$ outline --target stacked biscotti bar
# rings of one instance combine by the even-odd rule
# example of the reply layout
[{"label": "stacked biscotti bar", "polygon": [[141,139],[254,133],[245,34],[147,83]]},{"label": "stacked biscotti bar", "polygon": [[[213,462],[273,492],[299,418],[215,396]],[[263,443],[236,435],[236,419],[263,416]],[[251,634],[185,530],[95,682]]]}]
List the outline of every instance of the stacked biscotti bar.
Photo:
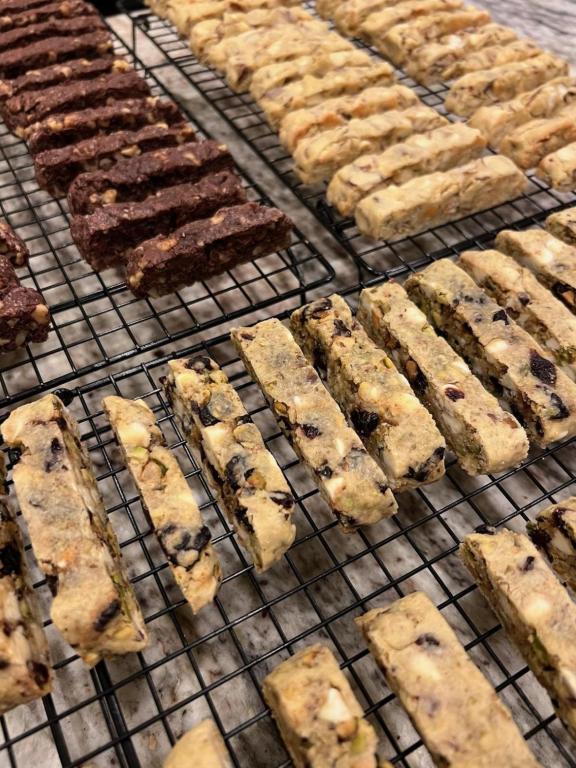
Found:
[{"label": "stacked biscotti bar", "polygon": [[[506,157],[482,158],[486,143],[480,132],[463,125],[451,124],[439,112],[422,103],[412,90],[394,83],[393,68],[353,45],[305,9],[278,5],[274,0],[242,0],[229,5],[225,2],[187,3],[171,0],[151,3],[151,8],[174,23],[180,33],[188,38],[196,57],[222,73],[231,89],[238,92],[249,91],[294,161],[294,171],[305,184],[329,182],[328,199],[344,215],[354,215],[362,234],[375,239],[394,239],[471,214],[518,196],[526,183],[520,171]],[[404,13],[414,6],[414,15],[440,10],[462,16],[460,24],[480,24],[488,19],[486,12],[460,8],[460,0],[426,0],[393,6],[388,1],[381,4],[394,23],[410,17]],[[348,34],[345,23],[339,27]]]},{"label": "stacked biscotti bar", "polygon": [[226,145],[200,138],[173,101],[153,96],[145,79],[123,58],[114,55],[110,34],[95,8],[82,0],[28,6],[27,0],[13,0],[0,25],[0,113],[9,128],[29,144],[39,185],[55,196],[68,195],[72,236],[81,254],[96,271],[114,266],[124,273],[129,288],[138,296],[159,296],[290,245],[291,221],[279,210],[249,201]]}]

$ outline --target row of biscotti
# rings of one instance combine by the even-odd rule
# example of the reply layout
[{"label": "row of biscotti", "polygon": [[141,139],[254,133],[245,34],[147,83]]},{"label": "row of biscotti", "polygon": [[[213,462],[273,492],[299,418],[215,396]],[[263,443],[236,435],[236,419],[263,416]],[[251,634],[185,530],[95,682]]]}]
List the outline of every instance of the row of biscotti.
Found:
[{"label": "row of biscotti", "polygon": [[[72,235],[83,257],[97,270],[113,266],[123,269],[130,288],[138,295],[162,295],[288,245],[291,239],[291,223],[280,211],[248,201],[228,148],[215,142],[199,140],[174,103],[152,97],[147,82],[125,60],[114,57],[104,24],[94,8],[80,0],[78,9],[65,7],[61,14],[72,12],[72,19],[56,15],[43,22],[18,21],[20,6],[11,10],[15,28],[0,32],[0,112],[8,126],[28,143],[40,185],[55,195],[69,194]],[[32,50],[40,47],[50,55],[47,61],[34,59],[40,68],[30,71],[20,62],[12,62],[9,55],[18,41],[22,62],[32,62]],[[74,46],[82,22],[104,36],[106,47],[93,40]],[[86,15],[76,17],[85,7]]]}]

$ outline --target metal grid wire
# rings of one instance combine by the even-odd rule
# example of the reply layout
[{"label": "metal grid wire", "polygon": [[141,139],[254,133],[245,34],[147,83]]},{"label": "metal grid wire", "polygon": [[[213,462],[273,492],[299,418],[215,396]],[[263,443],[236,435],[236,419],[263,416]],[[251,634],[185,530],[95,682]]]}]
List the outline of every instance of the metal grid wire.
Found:
[{"label": "metal grid wire", "polygon": [[[404,272],[408,266],[421,266],[436,258],[461,251],[470,246],[470,242],[483,241],[495,231],[517,223],[528,225],[542,219],[551,212],[576,202],[576,194],[555,192],[532,174],[527,192],[515,200],[492,209],[396,242],[375,242],[361,235],[351,217],[343,217],[325,200],[325,184],[311,186],[303,184],[293,171],[293,159],[280,144],[277,133],[268,126],[262,111],[249,94],[236,94],[228,87],[224,78],[216,71],[199,62],[173,26],[142,7],[137,0],[121,0],[122,9],[127,10],[137,28],[162,51],[169,63],[176,64],[196,90],[205,96],[223,117],[251,146],[266,163],[331,232],[358,264],[362,275],[395,276]],[[424,103],[435,108],[451,119],[457,119],[445,111],[443,100],[448,88],[444,83],[428,87],[418,84],[401,70],[395,70],[398,82],[413,89]],[[355,43],[378,58],[383,58],[374,48],[356,38]],[[166,62],[151,67],[156,70],[166,67]],[[314,11],[313,3],[304,3],[309,10]],[[134,33],[133,44],[137,48],[138,37]]]},{"label": "metal grid wire", "polygon": [[[0,378],[0,399],[5,403],[14,402],[26,393],[38,392],[143,352],[207,329],[251,311],[293,297],[300,303],[303,292],[332,279],[333,271],[327,262],[296,228],[289,248],[161,298],[137,299],[127,288],[115,269],[97,273],[80,257],[69,233],[66,200],[56,200],[37,186],[33,163],[24,143],[11,134],[2,122],[0,126],[0,213],[26,241],[31,251],[31,258],[26,272],[22,271],[22,283],[41,291],[53,314],[53,330],[45,343],[31,345],[3,357]],[[117,53],[130,59],[145,75],[155,95],[168,95],[159,81],[144,69],[142,63],[122,45],[114,34]],[[250,199],[270,203],[269,197],[239,168]],[[201,137],[207,135],[202,126],[188,115]]]},{"label": "metal grid wire", "polygon": [[[288,554],[272,570],[257,576],[240,548],[184,440],[158,382],[166,372],[165,359],[134,367],[78,388],[61,392],[77,419],[94,464],[109,516],[120,540],[125,561],[150,632],[151,644],[143,652],[100,663],[90,672],[60,639],[49,619],[49,591],[45,580],[31,562],[55,665],[54,692],[41,701],[1,717],[0,767],[15,768],[31,765],[31,755],[43,754],[43,765],[138,768],[159,768],[173,740],[203,717],[212,716],[223,733],[235,766],[245,768],[284,768],[291,766],[261,695],[261,679],[291,653],[317,640],[333,648],[378,735],[383,755],[401,767],[430,768],[430,759],[398,702],[386,686],[352,621],[365,610],[417,589],[425,590],[457,631],[472,658],[494,684],[545,768],[576,767],[573,745],[553,713],[549,701],[510,644],[478,591],[473,586],[455,552],[462,535],[481,524],[507,525],[520,530],[539,508],[568,494],[574,483],[576,455],[570,441],[531,456],[518,471],[470,479],[450,459],[445,479],[399,497],[399,514],[352,536],[343,534],[281,433],[257,386],[247,376],[226,336],[197,345],[193,351],[211,354],[224,368],[285,473],[296,499],[297,539]],[[213,536],[226,578],[215,602],[194,618],[172,579],[100,406],[102,397],[112,394],[146,399],[188,477]],[[356,291],[347,297],[355,304]]]}]

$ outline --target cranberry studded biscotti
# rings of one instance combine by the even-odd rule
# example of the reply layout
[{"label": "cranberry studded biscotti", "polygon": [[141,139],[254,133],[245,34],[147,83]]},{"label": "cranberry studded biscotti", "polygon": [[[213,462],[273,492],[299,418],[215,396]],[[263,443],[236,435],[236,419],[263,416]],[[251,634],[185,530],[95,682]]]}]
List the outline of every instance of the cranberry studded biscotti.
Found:
[{"label": "cranberry studded biscotti", "polygon": [[339,765],[355,768],[377,768],[377,738],[373,728],[367,721],[347,679],[330,650],[325,646],[317,644],[305,648],[276,667],[263,681],[263,695],[271,710],[283,740],[297,768],[321,768]]},{"label": "cranberry studded biscotti", "polygon": [[555,189],[566,192],[576,189],[576,141],[575,141],[549,154],[540,161],[537,170],[537,176]]},{"label": "cranberry studded biscotti", "polygon": [[406,285],[409,295],[432,320],[440,332],[444,333],[455,350],[464,357],[487,387],[508,403],[524,424],[531,439],[536,445],[543,447],[576,434],[576,385],[553,361],[552,357],[494,301],[478,286],[466,272],[448,259],[441,259],[408,278]]},{"label": "cranberry studded biscotti", "polygon": [[576,247],[570,245],[541,229],[530,229],[525,231],[502,230],[498,235],[495,241],[495,247],[511,256],[522,265],[531,269],[539,280],[576,315]]},{"label": "cranberry studded biscotti", "polygon": [[[381,668],[392,691],[396,694],[439,768],[463,768],[496,765],[511,768],[539,768],[540,764],[535,759],[514,722],[511,714],[486,678],[468,656],[454,631],[434,604],[423,592],[414,592],[385,607],[373,609],[356,620],[376,661]],[[455,730],[453,722],[459,723]]]},{"label": "cranberry studded biscotti", "polygon": [[49,308],[40,294],[33,289],[21,285],[13,265],[7,255],[0,254],[0,353],[14,350],[32,342],[42,342],[47,339],[51,320]]},{"label": "cranberry studded biscotti", "polygon": [[233,768],[233,764],[221,735],[215,724],[212,720],[207,719],[202,722],[184,734],[176,743],[163,764],[163,768]]},{"label": "cranberry studded biscotti", "polygon": [[456,456],[461,467],[469,474],[476,475],[501,471],[518,465],[528,454],[528,442],[526,434],[516,419],[501,408],[496,398],[483,387],[464,361],[443,338],[437,335],[425,316],[409,298],[403,287],[393,281],[361,291],[357,317],[373,340],[388,352],[398,367],[406,376],[415,392],[433,415],[449,447]]},{"label": "cranberry studded biscotti", "polygon": [[376,522],[395,513],[397,506],[383,472],[367,452],[359,437],[347,424],[344,415],[324,386],[315,370],[308,362],[288,329],[278,319],[270,319],[248,328],[232,329],[232,339],[247,369],[262,391],[288,440],[304,465],[312,474],[322,495],[345,531],[352,532],[360,526]]},{"label": "cranberry studded biscotti", "polygon": [[166,394],[181,424],[192,450],[199,453],[207,476],[216,492],[241,543],[249,553],[258,572],[266,570],[281,558],[294,541],[296,529],[292,521],[294,500],[286,480],[273,455],[267,448],[260,432],[247,412],[238,394],[216,362],[207,356],[200,356],[184,360],[169,361],[169,374],[163,382]]},{"label": "cranberry studded biscotti", "polygon": [[14,410],[2,426],[2,435],[8,446],[21,452],[21,457],[13,472],[14,484],[21,509],[27,524],[33,549],[40,567],[45,574],[54,594],[51,609],[51,616],[55,626],[88,666],[92,666],[104,657],[141,650],[147,644],[147,635],[141,611],[124,569],[117,539],[106,514],[87,453],[81,443],[77,424],[56,395],[48,395]]},{"label": "cranberry studded biscotti", "polygon": [[399,373],[386,353],[372,342],[360,324],[354,319],[350,308],[343,298],[335,294],[327,298],[317,300],[295,311],[291,317],[291,330],[310,361],[324,371],[328,388],[362,439],[369,452],[382,468],[393,491],[402,491],[435,481],[444,474],[445,442],[428,411],[422,406],[403,375]]},{"label": "cranberry studded biscotti", "polygon": [[568,729],[572,737],[576,737],[576,705],[574,694],[576,675],[576,649],[572,640],[576,631],[576,607],[565,588],[559,582],[538,550],[526,536],[504,529],[497,531],[467,535],[460,547],[460,557],[511,639],[525,659],[536,678],[548,692],[556,713]]},{"label": "cranberry studded biscotti", "polygon": [[468,272],[475,282],[503,307],[514,320],[539,342],[556,363],[571,379],[576,381],[576,317],[540,283],[531,271],[517,263],[513,258],[496,250],[464,251],[457,261],[458,265]]},{"label": "cranberry studded biscotti", "polygon": [[557,504],[553,504],[540,511],[533,522],[529,523],[527,527],[529,536],[535,545],[545,554],[554,570],[562,581],[576,592],[576,497],[570,497]]},{"label": "cranberry studded biscotti", "polygon": [[40,617],[37,602],[30,581],[21,533],[13,513],[9,506],[5,485],[5,468],[3,456],[0,456],[0,620],[2,628],[0,635],[0,713],[4,713],[17,706],[48,694],[51,689],[51,671],[48,645]]},{"label": "cranberry studded biscotti", "polygon": [[128,469],[133,479],[176,582],[195,613],[213,600],[222,580],[222,573],[219,561],[211,542],[211,532],[203,522],[197,503],[177,460],[170,450],[149,406],[143,400],[130,400],[116,396],[108,396],[101,403],[111,425]]},{"label": "cranberry studded biscotti", "polygon": [[576,207],[570,207],[552,214],[548,216],[545,223],[547,231],[565,243],[572,246],[576,246]]}]

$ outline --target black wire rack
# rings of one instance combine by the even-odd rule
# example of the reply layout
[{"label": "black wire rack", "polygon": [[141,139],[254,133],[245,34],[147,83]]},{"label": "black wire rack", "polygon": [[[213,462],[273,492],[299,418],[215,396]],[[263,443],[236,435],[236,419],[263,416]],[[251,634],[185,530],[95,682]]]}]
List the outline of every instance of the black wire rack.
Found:
[{"label": "black wire rack", "polygon": [[[28,394],[41,391],[163,345],[216,327],[221,323],[282,300],[293,299],[297,304],[303,300],[306,292],[332,279],[334,273],[331,266],[298,229],[294,230],[291,247],[162,298],[137,299],[114,269],[97,274],[79,255],[69,233],[66,199],[56,200],[38,187],[35,179],[33,163],[24,143],[11,134],[2,122],[0,126],[0,213],[26,241],[32,253],[27,270],[22,272],[22,283],[41,291],[53,314],[53,329],[46,343],[31,345],[3,357],[0,375],[0,399],[4,405],[14,402]],[[113,35],[117,52],[131,60],[147,79],[154,94],[168,96],[160,81]],[[247,173],[240,169],[249,199],[270,203],[269,199]],[[187,114],[200,136],[209,136],[197,119]]]},{"label": "black wire rack", "polygon": [[[357,263],[361,277],[392,277],[403,273],[407,266],[422,266],[432,259],[456,253],[492,237],[495,231],[514,224],[526,226],[539,221],[551,212],[576,202],[576,194],[556,192],[530,173],[528,190],[517,199],[478,214],[427,231],[420,235],[391,242],[375,242],[361,235],[352,218],[341,216],[325,199],[325,184],[311,186],[303,184],[294,173],[292,158],[282,146],[276,132],[270,128],[262,111],[248,93],[238,94],[231,90],[220,73],[198,61],[191,51],[186,40],[181,39],[173,25],[145,9],[138,0],[120,0],[120,5],[131,17],[134,25],[133,46],[139,51],[137,29],[163,53],[164,60],[150,67],[158,72],[169,64],[176,64],[188,81],[250,145],[260,157],[336,238]],[[418,84],[402,70],[396,70],[397,80],[415,91],[424,103],[435,108],[450,119],[455,120],[444,108],[444,98],[448,87],[445,83],[427,87]],[[355,44],[382,59],[377,50],[357,38]],[[309,10],[314,11],[314,3],[304,3]]]}]

